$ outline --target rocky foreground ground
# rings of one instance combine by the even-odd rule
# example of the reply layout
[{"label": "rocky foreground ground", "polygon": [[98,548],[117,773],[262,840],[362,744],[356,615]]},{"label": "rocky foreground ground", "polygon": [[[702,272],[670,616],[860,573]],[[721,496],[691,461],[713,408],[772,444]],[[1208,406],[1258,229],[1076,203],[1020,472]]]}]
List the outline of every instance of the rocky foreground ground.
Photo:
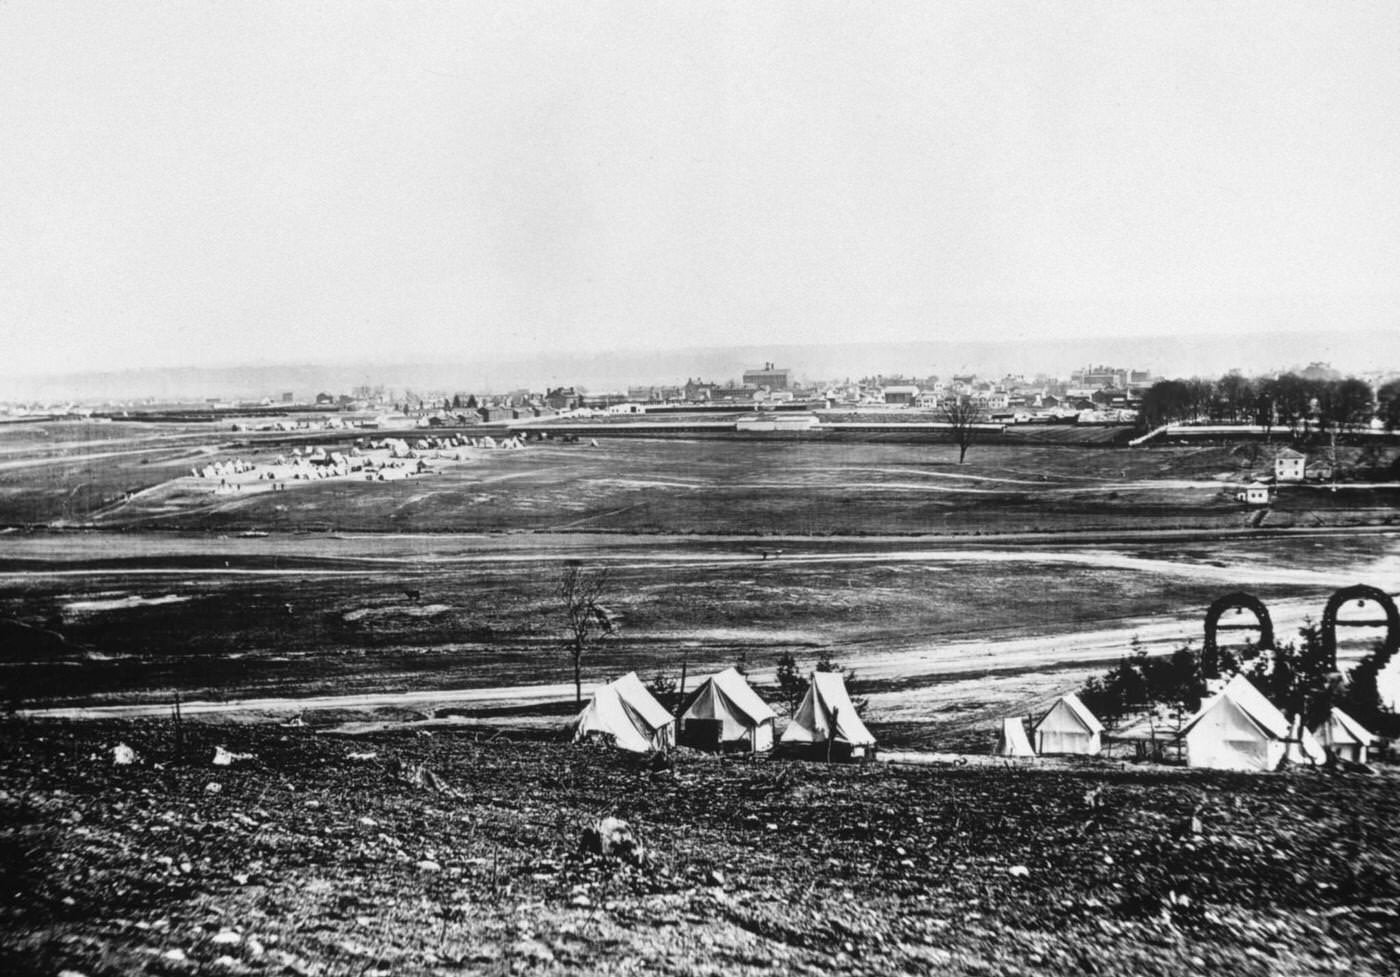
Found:
[{"label": "rocky foreground ground", "polygon": [[[9,723],[0,748],[0,972],[11,974],[253,974],[333,975],[502,973],[735,974],[753,973],[1176,974],[1395,973],[1400,946],[1400,776],[1304,772],[1250,776],[1088,765],[1081,769],[859,766],[717,758],[682,752],[671,769],[606,749],[460,732],[345,740],[309,728],[150,722],[114,724]],[[581,850],[584,829],[604,814],[626,818],[646,848],[636,863]],[[118,744],[133,748],[135,763],[113,763]],[[241,756],[214,766],[216,746]]]}]

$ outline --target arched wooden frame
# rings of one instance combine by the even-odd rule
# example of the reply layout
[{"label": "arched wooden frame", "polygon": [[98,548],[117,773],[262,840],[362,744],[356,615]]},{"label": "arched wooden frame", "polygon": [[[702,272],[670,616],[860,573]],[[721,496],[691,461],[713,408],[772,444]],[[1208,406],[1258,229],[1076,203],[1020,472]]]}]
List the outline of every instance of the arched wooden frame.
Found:
[{"label": "arched wooden frame", "polygon": [[[1276,647],[1272,621],[1267,608],[1261,600],[1246,592],[1234,592],[1221,597],[1211,604],[1206,614],[1204,648],[1208,656],[1214,657],[1218,650],[1217,643],[1218,632],[1224,630],[1258,630],[1259,636],[1256,648],[1271,649]],[[1253,615],[1256,623],[1250,624],[1220,623],[1223,615],[1231,609],[1249,610]]]},{"label": "arched wooden frame", "polygon": [[[1329,599],[1324,611],[1321,629],[1323,647],[1333,670],[1337,669],[1337,627],[1363,627],[1386,628],[1386,635],[1378,662],[1383,667],[1400,647],[1400,613],[1391,597],[1384,591],[1368,585],[1357,585],[1337,590]],[[1372,618],[1356,621],[1339,621],[1338,616],[1341,609],[1350,601],[1364,602],[1369,601],[1379,604],[1385,618]]]}]

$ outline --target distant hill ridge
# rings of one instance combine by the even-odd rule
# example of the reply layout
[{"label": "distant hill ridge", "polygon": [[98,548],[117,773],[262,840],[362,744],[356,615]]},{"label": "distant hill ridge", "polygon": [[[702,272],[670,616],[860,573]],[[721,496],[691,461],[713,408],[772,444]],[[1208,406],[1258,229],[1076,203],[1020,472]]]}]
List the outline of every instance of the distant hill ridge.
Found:
[{"label": "distant hill ridge", "polygon": [[1255,334],[1012,340],[992,342],[937,341],[704,347],[662,351],[611,349],[483,358],[458,358],[449,350],[434,362],[287,364],[169,367],[0,379],[0,400],[274,398],[287,391],[304,401],[321,391],[343,393],[360,384],[383,385],[394,390],[501,392],[522,387],[541,390],[549,386],[581,385],[593,390],[623,389],[629,385],[674,384],[696,377],[723,382],[767,361],[792,368],[798,379],[836,379],[876,374],[918,376],[973,372],[988,376],[1046,373],[1065,376],[1073,369],[1094,363],[1151,370],[1157,376],[1219,375],[1235,367],[1249,374],[1302,367],[1313,361],[1328,362],[1340,371],[1361,373],[1400,368],[1400,332],[1284,332]]}]

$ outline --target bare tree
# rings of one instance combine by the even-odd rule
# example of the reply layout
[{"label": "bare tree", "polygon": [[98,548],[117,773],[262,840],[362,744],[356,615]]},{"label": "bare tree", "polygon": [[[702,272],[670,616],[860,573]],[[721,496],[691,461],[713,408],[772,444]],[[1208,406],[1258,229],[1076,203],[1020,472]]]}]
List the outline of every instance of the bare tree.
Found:
[{"label": "bare tree", "polygon": [[968,449],[973,442],[975,434],[974,426],[980,415],[980,411],[970,398],[960,397],[944,403],[942,410],[945,419],[951,425],[954,442],[959,446],[959,464],[963,463]]},{"label": "bare tree", "polygon": [[557,592],[564,606],[567,622],[569,652],[573,665],[577,705],[581,707],[581,660],[597,640],[615,634],[617,630],[612,613],[599,603],[599,597],[604,592],[607,580],[606,573],[601,571],[590,572],[575,561],[568,561],[562,572]]}]

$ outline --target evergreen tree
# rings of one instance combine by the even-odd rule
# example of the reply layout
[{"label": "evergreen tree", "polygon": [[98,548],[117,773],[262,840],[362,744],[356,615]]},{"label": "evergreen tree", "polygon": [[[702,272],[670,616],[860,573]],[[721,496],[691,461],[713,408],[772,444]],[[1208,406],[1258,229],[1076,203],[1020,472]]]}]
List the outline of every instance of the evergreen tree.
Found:
[{"label": "evergreen tree", "polygon": [[780,698],[790,716],[795,711],[807,689],[807,681],[800,675],[796,660],[790,652],[784,651],[777,660],[776,675]]}]

